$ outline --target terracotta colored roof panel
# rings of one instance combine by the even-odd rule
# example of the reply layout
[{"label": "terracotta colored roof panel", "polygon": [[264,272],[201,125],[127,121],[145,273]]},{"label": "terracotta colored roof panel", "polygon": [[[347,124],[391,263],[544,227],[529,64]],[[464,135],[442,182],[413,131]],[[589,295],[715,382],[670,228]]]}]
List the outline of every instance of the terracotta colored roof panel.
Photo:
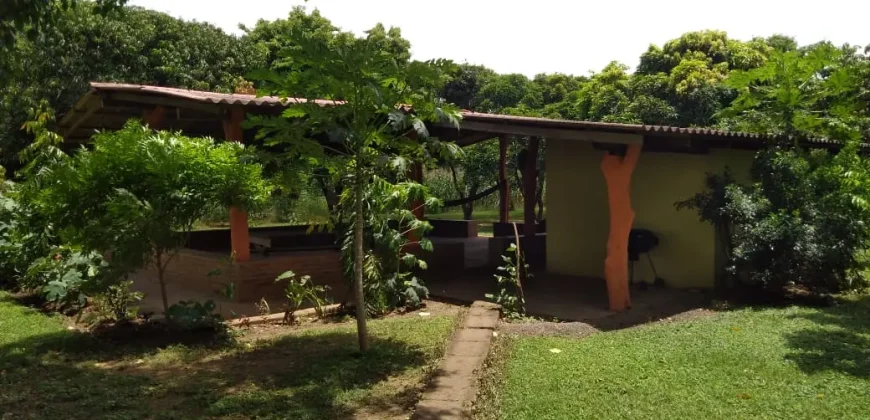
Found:
[{"label": "terracotta colored roof panel", "polygon": [[[234,105],[268,107],[283,107],[290,103],[305,103],[306,99],[294,98],[284,98],[273,96],[265,96],[259,97],[255,95],[243,94],[232,94],[164,87],[143,85],[113,83],[91,82],[90,86],[94,91],[111,92],[123,92],[152,94],[158,96],[163,96],[221,105]],[[323,100],[316,100],[315,102],[322,105],[333,105],[341,101]]]}]

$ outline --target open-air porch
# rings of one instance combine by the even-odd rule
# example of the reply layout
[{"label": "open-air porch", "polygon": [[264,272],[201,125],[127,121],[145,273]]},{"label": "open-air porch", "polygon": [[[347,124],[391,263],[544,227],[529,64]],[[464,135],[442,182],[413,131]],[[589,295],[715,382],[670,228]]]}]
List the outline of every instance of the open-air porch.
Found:
[{"label": "open-air porch", "polygon": [[[506,171],[508,139],[523,138],[527,145],[521,179],[524,196],[535,196],[538,172],[536,164],[539,142],[547,141],[547,223],[536,223],[534,201],[525,200],[523,223],[518,226],[524,251],[537,276],[529,285],[531,313],[581,320],[658,302],[681,301],[698,295],[665,291],[645,291],[628,287],[632,279],[649,283],[662,278],[668,288],[711,288],[722,263],[712,227],[702,223],[690,212],[677,213],[673,203],[703,189],[704,173],[729,166],[746,169],[759,140],[755,136],[709,130],[569,121],[464,112],[461,127],[431,126],[432,135],[466,146],[483,141],[499,141],[499,221],[494,238],[479,238],[467,221],[433,221],[436,252],[426,257],[430,268],[426,275],[433,295],[450,299],[482,299],[502,253],[513,239],[513,228],[508,224],[510,187]],[[333,236],[326,234],[306,235],[307,227],[250,228],[245,212],[229,208],[229,229],[197,232],[169,270],[181,286],[210,294],[230,283],[235,284],[235,300],[254,303],[262,297],[280,299],[280,287],[272,280],[283,271],[292,270],[332,287],[331,299],[344,302],[348,297]],[[101,83],[92,83],[91,89],[62,120],[59,128],[68,142],[84,143],[95,130],[120,128],[129,118],[143,118],[152,128],[178,130],[188,134],[251,143],[255,133],[242,125],[250,115],[276,115],[287,104],[279,98],[240,94],[224,94],[148,86]],[[629,252],[629,237],[633,228],[644,228],[656,235],[657,247],[650,253]],[[422,182],[422,170],[415,170],[412,176]]]}]

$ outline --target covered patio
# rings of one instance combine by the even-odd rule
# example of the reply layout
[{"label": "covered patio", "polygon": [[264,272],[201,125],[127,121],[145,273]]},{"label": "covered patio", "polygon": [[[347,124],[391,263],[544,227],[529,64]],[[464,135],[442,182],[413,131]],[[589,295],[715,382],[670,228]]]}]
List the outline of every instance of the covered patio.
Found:
[{"label": "covered patio", "polygon": [[[654,302],[664,302],[665,291],[635,291],[630,288],[629,234],[637,222],[633,200],[640,196],[645,207],[650,203],[659,210],[641,209],[644,225],[662,230],[663,240],[681,246],[667,254],[666,268],[678,273],[682,252],[695,247],[703,248],[703,285],[711,288],[717,259],[712,230],[693,223],[693,236],[673,227],[698,217],[687,214],[665,224],[657,214],[673,207],[672,195],[639,194],[633,179],[645,182],[659,171],[673,174],[664,181],[688,179],[675,193],[698,192],[703,185],[703,173],[736,162],[739,169],[745,169],[761,138],[757,135],[700,129],[570,121],[478,113],[463,111],[460,129],[446,125],[429,127],[432,135],[466,146],[483,141],[499,141],[499,221],[505,230],[510,209],[507,150],[510,137],[525,139],[527,147],[521,187],[527,196],[535,196],[539,142],[547,141],[547,231],[536,223],[533,200],[526,200],[520,232],[522,244],[539,277],[529,285],[530,303],[531,313],[575,319],[601,316]],[[236,286],[238,300],[251,301],[281,293],[272,280],[288,268],[311,275],[318,282],[334,286],[334,301],[348,297],[334,242],[326,237],[314,238],[298,234],[304,227],[269,229],[249,228],[247,213],[229,208],[229,229],[215,233],[202,233],[197,241],[208,245],[204,248],[191,243],[171,269],[170,274],[187,279],[186,285],[201,291],[213,291],[232,281]],[[257,97],[251,93],[228,94],[129,84],[91,83],[91,88],[60,121],[60,131],[68,143],[86,143],[95,130],[118,130],[129,118],[140,118],[156,129],[179,130],[190,136],[204,136],[247,143],[254,142],[254,131],[243,129],[243,122],[252,115],[278,115],[288,102],[287,98]],[[447,230],[446,238],[436,238],[436,253],[428,257],[430,272],[426,274],[433,295],[459,300],[481,299],[488,290],[498,257],[513,239],[511,234],[482,239],[460,222],[458,235],[450,224],[435,228],[436,237]],[[233,264],[227,275],[209,279],[206,274],[224,262],[231,255]],[[422,182],[422,171],[418,168],[411,175]],[[643,178],[635,175],[640,160]],[[687,283],[674,283],[678,287],[692,287]]]}]

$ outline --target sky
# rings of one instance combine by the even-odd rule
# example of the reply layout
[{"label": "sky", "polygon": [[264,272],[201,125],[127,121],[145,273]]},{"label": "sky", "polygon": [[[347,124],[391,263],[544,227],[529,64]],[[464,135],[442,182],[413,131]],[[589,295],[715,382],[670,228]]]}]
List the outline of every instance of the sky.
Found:
[{"label": "sky", "polygon": [[601,69],[615,59],[634,68],[640,56],[651,43],[659,45],[686,32],[704,29],[725,30],[731,38],[744,40],[779,33],[795,37],[800,45],[826,40],[839,44],[867,45],[870,41],[867,19],[870,15],[870,0],[828,0],[823,2],[799,0],[736,0],[711,2],[704,0],[446,0],[433,1],[407,0],[131,0],[132,4],[168,13],[175,17],[212,23],[228,32],[240,34],[239,23],[252,26],[260,19],[272,20],[285,17],[294,5],[303,5],[309,9],[317,9],[337,26],[360,34],[378,23],[400,27],[403,35],[412,45],[412,54],[415,59],[447,58],[460,63],[482,64],[500,73],[521,73],[531,77],[539,73],[560,73],[584,75]]}]

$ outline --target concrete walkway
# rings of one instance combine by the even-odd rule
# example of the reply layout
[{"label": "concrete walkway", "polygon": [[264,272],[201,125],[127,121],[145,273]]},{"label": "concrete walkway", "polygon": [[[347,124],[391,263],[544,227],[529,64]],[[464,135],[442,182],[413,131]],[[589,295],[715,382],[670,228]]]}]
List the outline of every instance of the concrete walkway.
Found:
[{"label": "concrete walkway", "polygon": [[453,338],[445,356],[435,374],[434,378],[418,403],[412,419],[418,420],[453,419],[462,419],[470,417],[471,402],[476,398],[478,373],[488,353],[499,317],[499,305],[476,300],[472,305],[462,327]]}]

